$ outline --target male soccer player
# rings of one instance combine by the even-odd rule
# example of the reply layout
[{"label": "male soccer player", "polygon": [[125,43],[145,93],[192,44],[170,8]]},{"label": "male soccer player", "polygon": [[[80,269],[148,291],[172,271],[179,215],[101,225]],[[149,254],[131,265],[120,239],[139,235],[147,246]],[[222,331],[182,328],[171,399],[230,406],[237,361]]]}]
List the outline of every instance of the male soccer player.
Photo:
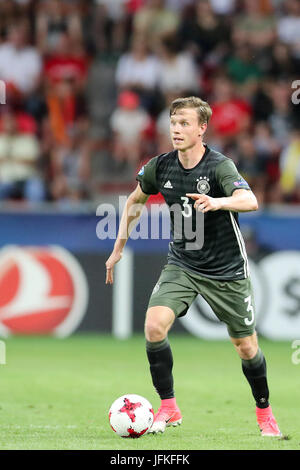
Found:
[{"label": "male soccer player", "polygon": [[[172,373],[173,361],[171,349],[168,339],[168,332],[176,318],[185,315],[190,305],[198,294],[202,295],[219,319],[226,324],[230,338],[241,359],[242,370],[251,388],[256,404],[257,422],[263,436],[281,436],[269,402],[269,396],[264,355],[258,345],[255,329],[255,312],[247,256],[243,239],[238,224],[238,212],[253,211],[258,209],[257,200],[246,181],[239,174],[232,160],[210,148],[202,141],[212,112],[209,105],[197,97],[177,98],[170,106],[170,131],[174,150],[151,159],[137,174],[138,185],[128,198],[121,220],[118,234],[113,251],[106,263],[106,284],[113,283],[113,267],[120,259],[130,231],[139,218],[143,205],[151,194],[161,193],[170,209],[175,205],[179,206],[183,226],[186,218],[197,225],[197,211],[203,214],[204,222],[203,244],[191,245],[190,235],[186,237],[183,229],[180,234],[175,224],[176,215],[170,210],[172,241],[169,246],[168,260],[151,295],[146,315],[145,326],[146,347],[153,384],[161,399],[161,406],[156,414],[150,433],[164,432],[167,426],[182,424],[182,416],[175,398]],[[140,209],[132,211],[132,207],[137,204]]]}]

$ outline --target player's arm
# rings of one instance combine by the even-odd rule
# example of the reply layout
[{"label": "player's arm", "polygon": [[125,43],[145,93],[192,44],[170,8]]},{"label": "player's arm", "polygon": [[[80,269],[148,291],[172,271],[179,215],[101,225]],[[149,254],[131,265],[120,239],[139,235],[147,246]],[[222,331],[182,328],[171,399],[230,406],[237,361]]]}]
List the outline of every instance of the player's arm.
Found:
[{"label": "player's arm", "polygon": [[149,195],[144,193],[141,188],[139,183],[136,188],[129,196],[126,203],[121,219],[117,238],[114,245],[114,248],[110,256],[106,262],[106,284],[113,284],[113,275],[114,265],[121,259],[123,250],[129,237],[131,232],[138,221],[143,209],[144,205],[149,197]]},{"label": "player's arm", "polygon": [[251,190],[247,182],[239,173],[234,163],[231,159],[225,159],[216,166],[215,173],[216,182],[218,183],[221,193],[225,197],[213,198],[207,195],[195,194],[186,194],[190,197],[195,200],[194,205],[195,209],[205,213],[209,211],[224,210],[240,212],[254,211],[258,209],[258,204],[255,196]]},{"label": "player's arm", "polygon": [[227,197],[215,198],[202,194],[194,194],[188,193],[187,196],[195,200],[194,207],[195,209],[204,213],[209,211],[224,210],[239,212],[243,212],[254,211],[258,209],[258,205],[257,200],[253,192],[249,190],[243,189],[236,189],[231,196]]},{"label": "player's arm", "polygon": [[220,205],[219,209],[240,212],[254,211],[258,210],[258,203],[255,195],[251,190],[241,189],[237,189],[233,192],[232,196],[228,197],[218,198],[219,205]]}]

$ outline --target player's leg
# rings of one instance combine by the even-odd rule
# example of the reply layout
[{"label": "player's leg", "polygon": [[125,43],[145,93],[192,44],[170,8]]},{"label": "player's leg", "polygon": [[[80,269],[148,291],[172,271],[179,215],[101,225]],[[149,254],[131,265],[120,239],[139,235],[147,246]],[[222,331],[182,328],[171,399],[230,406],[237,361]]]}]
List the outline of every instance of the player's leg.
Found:
[{"label": "player's leg", "polygon": [[173,358],[171,348],[168,339],[168,332],[172,325],[176,317],[174,312],[171,308],[164,306],[155,306],[149,308],[146,315],[145,328],[146,348],[153,384],[161,399],[161,405],[158,411],[155,415],[154,422],[150,431],[152,433],[164,432],[167,425],[171,425],[175,426],[182,423],[182,417],[176,402],[173,385],[174,383],[172,371],[173,365]]},{"label": "player's leg", "polygon": [[164,400],[174,398],[173,381],[172,369],[173,367],[173,358],[171,348],[168,339],[168,332],[172,325],[175,319],[175,314],[171,308],[164,306],[155,306],[149,308],[146,315],[145,326],[146,349],[153,384],[161,399]]},{"label": "player's leg", "polygon": [[202,293],[220,320],[226,323],[229,335],[241,359],[242,366],[242,370],[251,388],[256,404],[256,413],[259,426],[262,431],[262,435],[278,436],[280,433],[271,409],[269,402],[269,391],[267,379],[267,370],[265,357],[258,345],[257,336],[255,330],[255,307],[253,301],[253,293],[250,278],[236,281],[221,282],[212,280],[204,280],[202,286]]},{"label": "player's leg", "polygon": [[243,372],[251,388],[253,396],[256,402],[256,407],[263,409],[269,407],[269,392],[267,380],[266,360],[261,350],[258,345],[256,331],[250,336],[236,338],[232,337],[230,338],[241,360]]},{"label": "player's leg", "polygon": [[161,399],[161,405],[155,416],[154,422],[150,432],[164,432],[167,426],[181,424],[182,418],[181,414],[176,402],[173,385],[174,384],[172,371],[173,365],[173,358],[171,348],[168,339],[168,332],[172,325],[176,317],[184,315],[197,294],[190,284],[188,276],[177,266],[167,265],[163,271],[153,291],[150,299],[145,322],[145,331],[147,355],[150,367],[153,384]]},{"label": "player's leg", "polygon": [[269,391],[267,377],[267,369],[265,357],[258,344],[256,332],[255,332],[250,336],[235,338],[231,337],[231,340],[235,347],[235,348],[241,359],[243,372],[251,388],[256,404],[256,412],[257,420],[262,436],[281,436],[281,433],[272,412],[272,409],[269,403]]}]

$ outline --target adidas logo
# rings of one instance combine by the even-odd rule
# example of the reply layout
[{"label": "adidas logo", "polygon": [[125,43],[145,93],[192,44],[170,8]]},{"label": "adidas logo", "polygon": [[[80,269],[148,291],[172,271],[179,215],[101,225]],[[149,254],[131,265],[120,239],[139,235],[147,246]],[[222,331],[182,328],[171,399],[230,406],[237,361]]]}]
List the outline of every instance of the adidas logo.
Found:
[{"label": "adidas logo", "polygon": [[173,189],[173,187],[169,179],[164,185],[164,188],[169,189]]}]

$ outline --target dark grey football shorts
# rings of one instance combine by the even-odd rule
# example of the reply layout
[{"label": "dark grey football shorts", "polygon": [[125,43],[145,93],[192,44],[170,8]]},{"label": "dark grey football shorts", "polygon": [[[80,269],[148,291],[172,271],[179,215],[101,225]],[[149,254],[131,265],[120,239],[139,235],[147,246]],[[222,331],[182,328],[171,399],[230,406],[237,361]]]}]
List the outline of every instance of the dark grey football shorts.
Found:
[{"label": "dark grey football shorts", "polygon": [[219,320],[226,323],[229,335],[234,338],[239,338],[249,336],[253,334],[255,330],[255,311],[252,286],[250,278],[233,281],[221,281],[212,279],[199,275],[175,265],[170,265],[165,266],[154,288],[148,304],[148,308],[155,306],[166,306],[172,309],[176,317],[184,316],[197,295],[200,294],[208,303]]}]

